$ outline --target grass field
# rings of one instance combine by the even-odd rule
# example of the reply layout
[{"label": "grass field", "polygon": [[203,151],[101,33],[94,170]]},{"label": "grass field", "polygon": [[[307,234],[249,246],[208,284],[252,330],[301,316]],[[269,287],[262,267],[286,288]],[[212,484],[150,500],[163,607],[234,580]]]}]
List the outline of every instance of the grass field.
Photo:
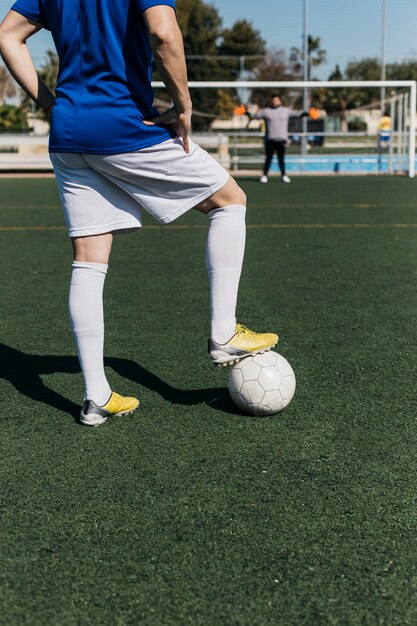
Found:
[{"label": "grass field", "polygon": [[76,423],[83,389],[67,317],[67,294],[71,257],[53,179],[0,179],[1,346],[1,517],[0,622],[5,625],[29,625],[264,626],[400,626],[417,624],[417,410],[416,380],[417,312],[417,181],[401,178],[314,178],[296,178],[290,186],[273,179],[267,186],[248,179],[241,182],[249,197],[247,251],[239,301],[239,319],[256,330],[279,330],[279,350],[294,366],[298,385],[295,399],[282,414],[268,419],[240,415],[227,397],[227,372],[209,366],[205,350],[208,327],[208,285],[205,272],[205,217],[191,212],[169,227],[159,228],[148,219],[142,233],[116,239],[105,291],[107,372],[114,390],[140,395],[142,406],[135,416],[113,420],[100,429],[88,429]]}]

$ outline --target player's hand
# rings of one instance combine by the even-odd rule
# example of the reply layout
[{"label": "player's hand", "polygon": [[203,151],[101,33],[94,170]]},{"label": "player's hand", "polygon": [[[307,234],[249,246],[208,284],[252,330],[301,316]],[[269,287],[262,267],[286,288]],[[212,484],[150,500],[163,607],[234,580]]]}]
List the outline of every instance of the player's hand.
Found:
[{"label": "player's hand", "polygon": [[55,101],[53,101],[53,102],[43,109],[43,111],[49,122],[51,122],[52,115],[52,111],[55,105]]},{"label": "player's hand", "polygon": [[144,120],[143,123],[148,126],[161,125],[171,126],[177,136],[182,139],[185,152],[190,153],[190,145],[189,136],[191,129],[191,114],[185,113],[177,113],[174,107],[162,114],[157,116],[151,120]]}]

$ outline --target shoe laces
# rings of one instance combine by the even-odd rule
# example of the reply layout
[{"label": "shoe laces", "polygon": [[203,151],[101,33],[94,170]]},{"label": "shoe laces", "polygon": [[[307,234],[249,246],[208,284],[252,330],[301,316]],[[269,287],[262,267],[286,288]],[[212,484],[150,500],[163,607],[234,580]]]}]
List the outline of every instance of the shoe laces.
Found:
[{"label": "shoe laces", "polygon": [[243,325],[244,324],[237,323],[236,326],[236,331],[238,334],[242,334],[250,336],[256,335],[257,334],[253,331],[252,331]]}]

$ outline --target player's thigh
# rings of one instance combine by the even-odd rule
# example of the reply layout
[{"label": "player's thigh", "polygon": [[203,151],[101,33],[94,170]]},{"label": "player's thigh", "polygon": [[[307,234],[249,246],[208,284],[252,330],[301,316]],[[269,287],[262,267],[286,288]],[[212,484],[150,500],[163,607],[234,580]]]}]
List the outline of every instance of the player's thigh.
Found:
[{"label": "player's thigh", "polygon": [[[69,235],[73,239],[84,240],[77,247],[77,251],[89,249],[102,255],[106,253],[107,242],[111,240],[110,233],[124,233],[141,226],[141,207],[134,198],[124,190],[91,168],[81,154],[73,153],[52,153],[50,156],[53,166]],[[108,235],[102,240],[95,236]]]},{"label": "player's thigh", "polygon": [[226,206],[238,204],[239,205],[246,205],[247,200],[246,195],[242,189],[232,177],[229,178],[225,185],[218,191],[193,208],[203,213],[207,213],[216,208],[221,208]]},{"label": "player's thigh", "polygon": [[[230,184],[227,186],[230,176],[223,166],[198,145],[190,140],[190,153],[185,153],[182,140],[172,139],[159,144],[133,152],[114,155],[83,155],[88,164],[101,175],[128,193],[139,205],[150,213],[160,224],[166,224],[215,195],[226,186],[230,189]],[[243,201],[242,194],[230,193],[223,201],[227,204]]]}]

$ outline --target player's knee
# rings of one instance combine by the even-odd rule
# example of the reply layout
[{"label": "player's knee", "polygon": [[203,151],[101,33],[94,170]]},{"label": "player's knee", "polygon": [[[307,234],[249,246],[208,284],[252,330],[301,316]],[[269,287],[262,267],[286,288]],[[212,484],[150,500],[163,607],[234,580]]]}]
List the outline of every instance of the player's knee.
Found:
[{"label": "player's knee", "polygon": [[108,264],[112,246],[113,237],[112,233],[99,234],[101,235],[71,238],[73,248],[74,260],[82,262],[92,262]]},{"label": "player's knee", "polygon": [[246,208],[246,201],[247,203],[246,195],[234,179],[230,177],[226,185],[212,196],[199,204],[195,208],[200,211],[207,214],[214,209],[221,208],[231,205],[244,205]]},{"label": "player's knee", "polygon": [[234,204],[241,204],[246,206],[247,202],[247,197],[244,191],[241,189],[239,185],[237,185],[236,196],[236,202],[235,200]]},{"label": "player's knee", "polygon": [[244,205],[246,206],[247,200],[246,194],[236,182],[232,178],[232,184],[229,184],[227,189],[225,189],[224,197],[222,199],[223,203],[229,204]]}]

